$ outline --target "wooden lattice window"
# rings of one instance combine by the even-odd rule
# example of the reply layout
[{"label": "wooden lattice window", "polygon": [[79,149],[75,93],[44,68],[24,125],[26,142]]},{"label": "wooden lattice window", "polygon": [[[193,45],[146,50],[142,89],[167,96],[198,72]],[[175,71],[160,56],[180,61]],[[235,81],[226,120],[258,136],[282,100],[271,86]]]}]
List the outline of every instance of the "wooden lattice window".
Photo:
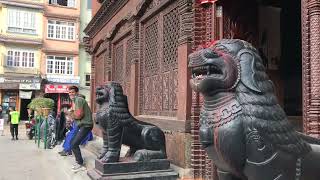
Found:
[{"label": "wooden lattice window", "polygon": [[104,54],[101,54],[100,56],[96,58],[95,63],[95,73],[94,71],[95,75],[96,85],[103,85],[104,81],[105,81],[104,76],[105,75],[101,75],[101,72],[104,72]]},{"label": "wooden lattice window", "polygon": [[[131,69],[131,62],[134,57],[133,58],[133,53],[134,49],[133,46],[134,40],[135,39],[131,38],[127,41],[126,56],[126,62],[125,69],[126,69],[125,71],[126,77],[130,77]],[[130,80],[129,78],[128,80]]]},{"label": "wooden lattice window", "polygon": [[178,46],[179,30],[179,23],[178,12],[178,8],[175,8],[168,13],[164,15],[163,20],[164,25],[163,34],[163,39],[164,37],[163,44],[163,51],[164,55],[163,64],[163,70],[168,70],[174,67],[177,67],[177,62],[178,54],[177,50]]},{"label": "wooden lattice window", "polygon": [[[129,97],[131,96],[130,92],[130,88],[131,72],[131,61],[132,61],[134,57],[133,58],[134,48],[134,38],[131,38],[126,41],[126,55],[125,66],[124,71],[125,69],[124,75],[125,73],[124,85],[125,87],[123,89],[124,93]],[[129,102],[129,99],[128,100]]]},{"label": "wooden lattice window", "polygon": [[177,71],[178,67],[178,42],[180,29],[179,14],[177,6],[177,3],[173,3],[155,16],[149,19],[143,26],[141,34],[142,38],[141,46],[143,51],[142,54],[142,60],[140,64],[141,69],[140,76],[140,85],[141,85],[139,98],[140,104],[140,114],[162,116],[176,116],[177,106],[177,96],[176,96],[178,89]]},{"label": "wooden lattice window", "polygon": [[115,47],[114,58],[115,61],[114,65],[115,63],[114,70],[115,68],[114,75],[114,80],[122,84],[124,71],[123,66],[124,66],[123,62],[124,54],[124,49],[123,44],[120,44]]},{"label": "wooden lattice window", "polygon": [[158,63],[158,21],[156,21],[154,22],[146,28],[145,33],[145,44],[146,42],[145,51],[145,70],[147,73],[151,73],[151,74],[156,72],[159,64]]}]

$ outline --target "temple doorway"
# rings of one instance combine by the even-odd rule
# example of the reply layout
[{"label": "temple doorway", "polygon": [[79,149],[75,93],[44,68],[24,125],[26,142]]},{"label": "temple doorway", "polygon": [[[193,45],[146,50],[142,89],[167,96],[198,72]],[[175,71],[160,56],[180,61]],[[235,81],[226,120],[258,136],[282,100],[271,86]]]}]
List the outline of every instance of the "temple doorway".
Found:
[{"label": "temple doorway", "polygon": [[301,38],[301,4],[300,0],[293,0],[288,3],[276,0],[247,0],[243,1],[233,0],[221,0],[216,3],[216,11],[222,17],[222,22],[218,28],[223,30],[223,38],[239,38],[251,42],[259,51],[265,63],[268,75],[275,85],[275,92],[279,100],[279,104],[283,107],[289,118],[294,124],[298,130],[302,130],[302,59],[301,55],[302,51]]}]

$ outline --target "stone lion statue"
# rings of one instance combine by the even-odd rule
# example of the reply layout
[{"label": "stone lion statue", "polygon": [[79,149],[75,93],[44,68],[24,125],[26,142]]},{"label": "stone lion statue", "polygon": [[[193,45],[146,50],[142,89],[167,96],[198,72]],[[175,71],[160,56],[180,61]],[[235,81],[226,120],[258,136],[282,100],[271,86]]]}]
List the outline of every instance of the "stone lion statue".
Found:
[{"label": "stone lion statue", "polygon": [[274,91],[274,87],[267,75],[262,60],[257,51],[251,44],[242,40],[234,39],[230,40],[224,39],[216,42],[210,48],[202,49],[189,55],[189,66],[192,71],[192,77],[190,83],[193,90],[202,94],[204,98],[204,103],[200,115],[200,140],[208,155],[211,158],[218,169],[218,175],[220,180],[316,180],[320,178],[320,140],[296,132],[289,122],[285,113],[278,103]]},{"label": "stone lion statue", "polygon": [[130,148],[128,156],[133,156],[134,161],[147,161],[153,159],[166,159],[166,155],[165,136],[162,130],[154,125],[137,120],[130,113],[128,107],[127,98],[123,93],[121,85],[115,82],[108,82],[105,86],[96,88],[96,103],[100,106],[96,114],[96,119],[102,128],[103,132],[103,149],[100,157],[98,158],[103,162],[115,162],[119,161],[120,153],[122,144],[129,146]]}]

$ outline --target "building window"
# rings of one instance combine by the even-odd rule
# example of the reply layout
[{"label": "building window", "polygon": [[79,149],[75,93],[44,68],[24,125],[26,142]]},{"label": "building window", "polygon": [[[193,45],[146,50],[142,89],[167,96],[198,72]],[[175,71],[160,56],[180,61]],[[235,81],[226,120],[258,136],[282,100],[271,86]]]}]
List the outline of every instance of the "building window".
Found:
[{"label": "building window", "polygon": [[49,4],[52,4],[61,6],[72,7],[76,7],[76,3],[74,2],[77,0],[48,0]]},{"label": "building window", "polygon": [[8,67],[18,67],[29,68],[33,68],[34,66],[34,52],[26,51],[13,50],[9,50],[7,53],[6,64]]},{"label": "building window", "polygon": [[90,74],[86,74],[85,77],[85,86],[90,86],[91,75]]},{"label": "building window", "polygon": [[24,11],[13,9],[8,9],[8,22],[7,24],[9,33],[10,32],[14,32],[32,34],[36,34],[36,13],[34,12]]},{"label": "building window", "polygon": [[74,64],[73,59],[72,57],[56,56],[47,56],[47,74],[58,74],[69,75],[73,75],[74,70],[73,65]]},{"label": "building window", "polygon": [[92,9],[92,0],[87,0],[87,9]]},{"label": "building window", "polygon": [[18,67],[20,66],[20,52],[19,51],[15,51],[14,53],[14,57],[13,66]]},{"label": "building window", "polygon": [[48,20],[48,24],[47,37],[51,39],[71,40],[74,40],[75,23],[70,22],[66,22],[53,20]]}]

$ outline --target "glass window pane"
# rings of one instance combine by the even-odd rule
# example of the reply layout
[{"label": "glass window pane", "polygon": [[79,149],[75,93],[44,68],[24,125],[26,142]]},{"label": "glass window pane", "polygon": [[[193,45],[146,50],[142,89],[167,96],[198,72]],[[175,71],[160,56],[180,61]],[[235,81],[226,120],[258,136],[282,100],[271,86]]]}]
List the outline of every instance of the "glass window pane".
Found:
[{"label": "glass window pane", "polygon": [[56,60],[60,60],[65,61],[66,59],[66,57],[56,56],[55,58]]},{"label": "glass window pane", "polygon": [[16,18],[16,22],[15,27],[21,27],[21,13],[18,11],[17,10],[15,14],[16,14],[15,20]]},{"label": "glass window pane", "polygon": [[30,28],[35,29],[36,29],[36,25],[35,24],[36,20],[36,16],[35,13],[31,13],[30,22]]},{"label": "glass window pane", "polygon": [[7,66],[13,66],[13,51],[8,51],[7,60]]},{"label": "glass window pane", "polygon": [[87,9],[92,9],[92,0],[87,0]]},{"label": "glass window pane", "polygon": [[73,40],[74,38],[74,27],[68,27],[68,38],[69,40]]},{"label": "glass window pane", "polygon": [[55,72],[53,73],[59,74],[60,70],[60,61],[55,61],[55,65],[54,69],[55,67]]},{"label": "glass window pane", "polygon": [[22,67],[27,67],[27,65],[28,53],[27,52],[23,52],[22,55]]},{"label": "glass window pane", "polygon": [[69,61],[68,60],[67,73],[67,74],[71,74],[69,75],[73,74],[73,62]]},{"label": "glass window pane", "polygon": [[60,39],[61,37],[61,27],[57,25],[56,28],[56,38]]},{"label": "glass window pane", "polygon": [[47,62],[47,73],[53,73],[53,61],[49,60]]},{"label": "glass window pane", "polygon": [[34,67],[34,53],[29,53],[29,67]]},{"label": "glass window pane", "polygon": [[13,66],[17,66],[16,67],[20,66],[20,52],[19,51],[15,51],[14,56],[14,61]]},{"label": "glass window pane", "polygon": [[66,39],[66,26],[60,27],[62,28],[61,31],[62,29],[61,33],[61,37],[62,39]]},{"label": "glass window pane", "polygon": [[53,38],[54,36],[54,26],[52,25],[48,25],[48,36],[49,38]]},{"label": "glass window pane", "polygon": [[66,69],[66,65],[64,64],[67,62],[61,62],[61,65],[60,74],[65,74]]},{"label": "glass window pane", "polygon": [[86,77],[86,81],[90,81],[90,75],[87,74]]},{"label": "glass window pane", "polygon": [[75,0],[68,0],[68,2],[67,6],[70,7],[75,7]]},{"label": "glass window pane", "polygon": [[28,12],[24,12],[23,15],[23,24],[25,28],[29,27],[29,13]]}]

